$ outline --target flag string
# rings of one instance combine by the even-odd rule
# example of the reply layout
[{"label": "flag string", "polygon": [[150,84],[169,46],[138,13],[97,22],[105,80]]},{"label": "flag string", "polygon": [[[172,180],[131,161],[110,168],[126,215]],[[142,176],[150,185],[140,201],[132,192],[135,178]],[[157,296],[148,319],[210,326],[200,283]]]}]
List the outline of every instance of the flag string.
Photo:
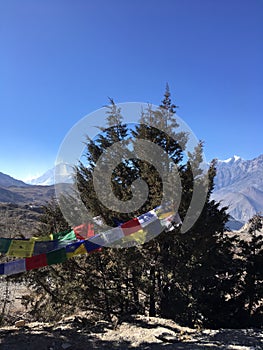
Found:
[{"label": "flag string", "polygon": [[[69,230],[51,234],[47,237],[35,237],[28,239],[18,239],[0,238],[0,253],[6,254],[7,256],[21,258],[16,260],[6,262],[0,264],[0,275],[12,275],[55,264],[62,263],[71,258],[78,255],[87,254],[100,250],[104,247],[121,246],[125,246],[132,242],[136,244],[142,244],[154,237],[165,229],[171,230],[176,225],[180,225],[181,221],[179,214],[170,209],[159,207],[146,213],[119,225],[119,226],[106,231],[95,234],[93,224],[87,223],[80,225]],[[49,240],[44,239],[49,238]]]}]

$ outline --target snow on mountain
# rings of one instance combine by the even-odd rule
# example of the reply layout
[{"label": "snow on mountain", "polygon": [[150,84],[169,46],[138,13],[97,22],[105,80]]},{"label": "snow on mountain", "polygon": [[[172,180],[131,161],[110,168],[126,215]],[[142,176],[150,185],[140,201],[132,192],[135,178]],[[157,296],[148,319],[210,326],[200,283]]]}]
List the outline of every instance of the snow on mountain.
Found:
[{"label": "snow on mountain", "polygon": [[219,163],[222,163],[231,164],[237,161],[243,159],[239,156],[235,155],[234,156],[229,158],[225,160],[218,160]]},{"label": "snow on mountain", "polygon": [[215,188],[211,198],[221,203],[222,206],[228,206],[228,211],[234,219],[243,222],[247,222],[255,213],[263,213],[263,155],[260,156],[251,160],[245,160],[240,157],[236,156],[233,157],[224,161],[218,161],[217,168],[217,174],[215,178]]},{"label": "snow on mountain", "polygon": [[72,183],[73,181],[73,168],[69,164],[63,163],[58,163],[54,168],[50,169],[42,175],[39,177],[32,179],[28,182],[32,185],[38,185],[47,186],[52,185],[56,183]]}]

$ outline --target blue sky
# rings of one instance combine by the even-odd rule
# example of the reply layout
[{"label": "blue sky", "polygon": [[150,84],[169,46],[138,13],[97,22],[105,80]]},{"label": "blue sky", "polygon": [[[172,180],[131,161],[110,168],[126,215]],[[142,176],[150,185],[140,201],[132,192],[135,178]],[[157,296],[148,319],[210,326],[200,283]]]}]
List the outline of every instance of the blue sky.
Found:
[{"label": "blue sky", "polygon": [[0,140],[0,171],[21,179],[40,174],[54,165],[59,146],[68,130],[85,115],[107,104],[107,96],[113,97],[116,102],[149,102],[158,105],[162,98],[166,82],[169,83],[174,102],[180,106],[178,114],[192,129],[197,137],[205,142],[205,155],[208,160],[214,158],[225,159],[237,154],[246,159],[251,159],[262,153],[263,75],[263,0],[125,0],[9,0],[0,2],[0,115],[1,119]]}]

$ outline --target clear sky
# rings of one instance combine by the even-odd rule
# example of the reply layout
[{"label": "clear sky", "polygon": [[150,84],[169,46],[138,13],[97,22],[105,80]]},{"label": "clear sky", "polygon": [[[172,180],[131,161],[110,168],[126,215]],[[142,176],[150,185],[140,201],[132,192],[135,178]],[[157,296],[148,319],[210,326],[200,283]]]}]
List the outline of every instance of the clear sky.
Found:
[{"label": "clear sky", "polygon": [[0,115],[1,119],[0,138],[0,171],[20,179],[41,174],[54,165],[59,146],[68,130],[85,115],[107,104],[109,96],[114,98],[116,103],[138,101],[159,104],[162,98],[166,82],[169,83],[174,102],[180,106],[178,114],[192,129],[198,138],[205,141],[205,153],[208,160],[213,158],[226,159],[236,154],[246,159],[251,159],[263,153],[263,131],[262,127],[263,105],[263,0],[63,0],[1,0],[0,5]]}]

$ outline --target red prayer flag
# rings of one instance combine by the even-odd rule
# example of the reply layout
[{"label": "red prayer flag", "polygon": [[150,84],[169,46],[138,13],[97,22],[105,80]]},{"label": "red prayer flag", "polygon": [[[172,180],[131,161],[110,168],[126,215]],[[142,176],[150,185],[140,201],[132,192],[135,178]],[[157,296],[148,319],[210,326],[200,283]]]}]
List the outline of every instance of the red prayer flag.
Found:
[{"label": "red prayer flag", "polygon": [[139,218],[134,218],[126,222],[121,225],[121,229],[122,229],[125,236],[129,235],[140,230],[142,228],[138,219]]},{"label": "red prayer flag", "polygon": [[81,240],[89,238],[94,236],[94,225],[90,223],[86,223],[75,227],[74,229],[74,233],[75,233],[77,239]]},{"label": "red prayer flag", "polygon": [[30,270],[42,267],[47,266],[47,258],[46,254],[39,254],[41,255],[36,255],[25,259],[26,261],[26,270]]}]

